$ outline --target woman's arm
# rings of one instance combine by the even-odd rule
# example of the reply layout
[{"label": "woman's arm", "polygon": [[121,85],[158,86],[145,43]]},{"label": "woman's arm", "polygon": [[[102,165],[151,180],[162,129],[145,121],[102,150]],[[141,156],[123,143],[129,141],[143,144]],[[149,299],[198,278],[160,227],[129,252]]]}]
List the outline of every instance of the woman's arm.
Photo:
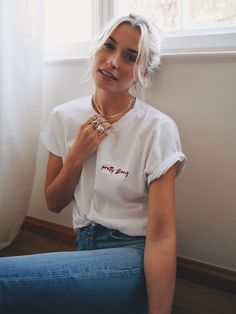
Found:
[{"label": "woman's arm", "polygon": [[79,179],[82,167],[82,161],[73,162],[73,158],[68,157],[63,166],[62,158],[57,156],[50,152],[49,153],[46,178],[45,189],[45,196],[47,204],[48,209],[55,212],[59,212],[66,206],[70,203],[73,198],[74,190],[77,183]]},{"label": "woman's arm", "polygon": [[175,185],[176,165],[174,165],[161,177],[150,184],[149,191],[148,222],[146,243],[144,257],[144,266],[147,290],[149,307],[149,314],[171,314],[174,293],[176,272],[176,236],[175,213]]},{"label": "woman's arm", "polygon": [[103,125],[105,132],[101,134],[97,132],[91,124],[91,120],[90,119],[81,125],[77,137],[66,158],[63,165],[62,158],[50,152],[48,160],[45,188],[45,196],[47,203],[48,209],[55,212],[59,212],[73,200],[75,188],[79,180],[84,160],[85,160],[93,153],[94,153],[101,142],[110,132],[112,126],[101,116],[97,115],[97,120]]}]

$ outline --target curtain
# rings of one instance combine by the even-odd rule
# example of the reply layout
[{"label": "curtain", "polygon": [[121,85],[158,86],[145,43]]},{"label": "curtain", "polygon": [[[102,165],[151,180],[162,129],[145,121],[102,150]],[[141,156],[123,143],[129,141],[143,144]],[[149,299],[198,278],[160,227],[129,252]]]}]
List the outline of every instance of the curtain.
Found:
[{"label": "curtain", "polygon": [[28,210],[35,173],[37,149],[38,144],[42,98],[43,50],[43,1],[39,0],[0,0],[0,249],[9,245],[15,237],[20,229]]}]

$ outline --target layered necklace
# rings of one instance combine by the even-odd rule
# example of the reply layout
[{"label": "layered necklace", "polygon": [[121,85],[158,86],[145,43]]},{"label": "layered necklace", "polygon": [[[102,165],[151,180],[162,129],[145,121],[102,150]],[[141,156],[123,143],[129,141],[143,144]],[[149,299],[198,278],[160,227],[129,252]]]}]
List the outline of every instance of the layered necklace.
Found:
[{"label": "layered necklace", "polygon": [[120,117],[130,110],[133,106],[135,102],[136,98],[132,96],[132,97],[127,107],[122,111],[116,114],[110,115],[105,114],[98,105],[95,100],[95,98],[93,95],[92,100],[94,104],[94,106],[97,111],[98,112],[103,116],[108,119],[112,119]]}]

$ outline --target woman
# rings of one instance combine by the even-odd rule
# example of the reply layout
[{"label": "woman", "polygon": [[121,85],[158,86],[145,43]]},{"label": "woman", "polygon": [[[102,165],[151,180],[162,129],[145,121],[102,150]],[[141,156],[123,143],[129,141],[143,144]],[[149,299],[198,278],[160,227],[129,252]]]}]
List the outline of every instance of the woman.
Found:
[{"label": "woman", "polygon": [[[61,313],[68,305],[71,313],[89,313],[132,313],[167,314],[171,313],[175,282],[176,256],[176,237],[174,207],[175,199],[175,177],[183,167],[185,156],[182,152],[177,127],[171,118],[131,95],[130,90],[132,86],[139,88],[147,86],[152,70],[159,65],[158,47],[155,29],[142,17],[131,15],[112,20],[98,40],[91,56],[92,75],[95,85],[94,95],[81,98],[57,107],[52,112],[48,127],[41,137],[49,151],[45,190],[48,208],[58,213],[73,200],[73,227],[78,232],[77,245],[79,252],[47,254],[18,258],[19,272],[23,278],[20,284],[22,295],[28,294],[32,300],[42,294],[44,301]],[[14,296],[14,305],[7,305],[10,309],[17,305],[25,307],[24,314],[30,308],[37,312],[41,305],[28,301],[23,297]],[[26,284],[22,284],[26,276],[22,268],[22,263],[30,275]],[[5,295],[9,294],[13,303],[12,291],[3,286]],[[16,264],[11,258],[5,265],[5,274],[10,263]],[[14,275],[8,273],[7,282],[15,279]]]}]

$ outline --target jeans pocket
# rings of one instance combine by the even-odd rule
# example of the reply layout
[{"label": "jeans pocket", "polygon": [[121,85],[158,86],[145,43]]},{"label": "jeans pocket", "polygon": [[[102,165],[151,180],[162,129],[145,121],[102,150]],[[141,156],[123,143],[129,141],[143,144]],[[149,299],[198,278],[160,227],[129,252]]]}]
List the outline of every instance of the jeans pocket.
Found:
[{"label": "jeans pocket", "polygon": [[112,230],[110,233],[110,237],[117,240],[128,240],[132,238],[132,237],[119,231],[120,230]]},{"label": "jeans pocket", "polygon": [[144,250],[146,238],[145,236],[131,236],[123,233],[118,230],[112,230],[109,235],[110,235],[110,239],[115,243],[120,245],[121,246],[126,246]]}]

